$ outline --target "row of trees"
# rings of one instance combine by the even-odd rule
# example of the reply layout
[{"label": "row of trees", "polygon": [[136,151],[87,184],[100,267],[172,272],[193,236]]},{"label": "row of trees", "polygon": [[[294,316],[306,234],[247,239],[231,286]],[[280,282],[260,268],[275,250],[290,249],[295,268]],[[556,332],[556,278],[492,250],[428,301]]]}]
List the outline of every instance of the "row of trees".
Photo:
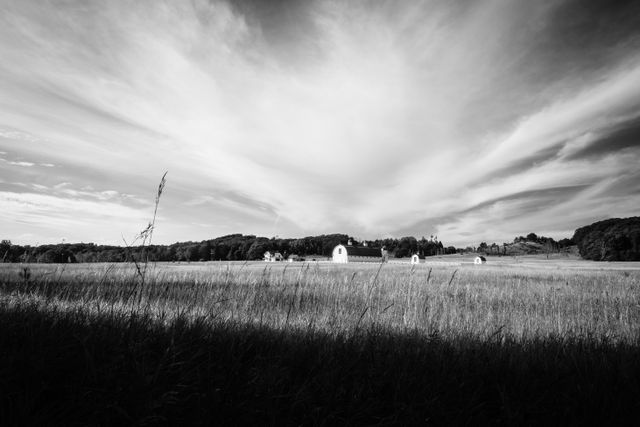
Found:
[{"label": "row of trees", "polygon": [[489,245],[485,242],[481,243],[477,249],[480,253],[506,255],[524,251],[528,253],[547,253],[567,251],[572,246],[576,246],[582,258],[591,260],[604,261],[640,261],[640,217],[631,217],[629,218],[615,218],[597,222],[577,229],[571,239],[566,238],[556,241],[552,238],[530,233],[526,236],[519,236],[515,238],[512,244],[503,243],[501,246],[494,243]]},{"label": "row of trees", "polygon": [[537,243],[543,245],[550,245],[560,249],[566,248],[575,244],[572,239],[564,238],[556,242],[553,238],[549,237],[542,236],[538,236],[534,233],[529,233],[526,237],[522,236],[517,237],[514,239],[514,243],[528,242],[532,242]]},{"label": "row of trees", "polygon": [[442,243],[432,236],[430,239],[426,239],[424,236],[420,239],[410,236],[397,239],[391,238],[360,242],[354,241],[353,243],[356,245],[366,244],[372,247],[385,247],[389,253],[392,253],[394,257],[399,258],[409,257],[414,254],[418,254],[420,257],[456,253],[456,248],[452,246],[446,247]]},{"label": "row of trees", "polygon": [[484,241],[476,248],[457,249],[452,246],[446,247],[435,237],[417,239],[409,236],[398,239],[393,238],[364,241],[358,241],[345,234],[332,234],[292,239],[259,237],[252,235],[233,234],[199,242],[182,242],[169,245],[154,245],[146,247],[129,247],[98,245],[91,243],[83,243],[30,246],[13,245],[9,240],[1,240],[0,245],[0,261],[8,262],[72,263],[77,262],[120,262],[133,260],[169,261],[250,260],[261,259],[266,251],[279,252],[285,256],[292,254],[309,257],[329,257],[337,244],[346,244],[350,239],[354,245],[367,245],[373,247],[385,247],[389,253],[398,258],[408,257],[415,253],[421,256],[429,256],[469,251],[475,251],[486,254],[505,255],[526,249],[545,253],[558,252],[576,244],[582,258],[596,260],[640,260],[640,216],[622,219],[608,219],[577,229],[572,239],[563,239],[559,241],[533,233],[515,238],[512,244],[488,244]]},{"label": "row of trees", "polygon": [[197,242],[181,242],[168,245],[153,245],[145,247],[130,247],[99,245],[91,243],[64,243],[52,245],[28,246],[14,245],[8,240],[0,241],[0,259],[5,262],[73,263],[78,262],[121,262],[133,260],[168,261],[251,260],[261,259],[266,251],[279,252],[285,256],[292,254],[310,257],[330,257],[335,246],[339,244],[345,244],[350,240],[356,245],[366,244],[373,247],[384,247],[396,257],[406,257],[416,253],[425,256],[457,252],[454,247],[445,248],[443,244],[435,239],[408,237],[397,239],[383,239],[359,242],[345,234],[332,234],[292,239],[259,237],[252,235],[233,234]]},{"label": "row of trees", "polygon": [[480,243],[475,251],[489,255],[504,255],[545,253],[547,254],[560,252],[568,250],[574,243],[572,239],[562,239],[557,241],[550,237],[539,236],[534,233],[530,233],[526,236],[519,236],[513,239],[513,243],[502,243],[501,245],[496,243],[488,244],[485,242]]},{"label": "row of trees", "polygon": [[617,218],[600,221],[576,230],[573,239],[577,246],[581,256],[586,259],[594,260],[613,261],[640,261],[640,217],[632,217],[628,218]]}]

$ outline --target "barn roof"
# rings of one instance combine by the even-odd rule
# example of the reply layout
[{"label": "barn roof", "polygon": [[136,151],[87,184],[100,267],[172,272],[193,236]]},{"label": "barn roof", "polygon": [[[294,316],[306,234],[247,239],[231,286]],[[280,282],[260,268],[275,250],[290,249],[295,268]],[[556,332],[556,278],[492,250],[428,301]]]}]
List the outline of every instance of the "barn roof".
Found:
[{"label": "barn roof", "polygon": [[382,257],[381,248],[367,247],[346,246],[347,254],[351,256],[374,257]]}]

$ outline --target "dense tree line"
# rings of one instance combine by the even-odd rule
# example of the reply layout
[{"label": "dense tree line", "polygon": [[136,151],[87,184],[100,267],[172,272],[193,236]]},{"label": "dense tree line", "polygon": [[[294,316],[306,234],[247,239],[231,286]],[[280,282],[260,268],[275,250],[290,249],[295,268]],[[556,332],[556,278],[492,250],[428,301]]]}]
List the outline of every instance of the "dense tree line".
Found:
[{"label": "dense tree line", "polygon": [[373,247],[384,247],[396,257],[407,257],[417,253],[422,256],[429,256],[448,253],[455,253],[455,248],[451,247],[445,248],[442,243],[432,237],[428,239],[423,237],[419,240],[414,237],[403,237],[399,239],[382,239],[359,242],[345,234],[331,234],[293,239],[257,237],[253,235],[232,234],[213,239],[196,242],[181,242],[168,245],[158,245],[126,247],[120,246],[97,245],[93,243],[65,243],[49,245],[31,246],[12,245],[7,239],[0,242],[0,261],[5,262],[70,263],[79,262],[122,262],[135,260],[164,261],[257,260],[262,259],[265,252],[280,252],[284,257],[293,254],[305,257],[322,258],[330,257],[335,246],[339,244],[346,244],[350,239],[354,245],[367,245]]},{"label": "dense tree line", "polygon": [[[640,217],[622,218],[617,218],[600,221],[584,227],[578,228],[571,239],[566,238],[556,241],[552,237],[539,236],[534,233],[516,237],[512,243],[504,243],[500,245],[494,243],[489,245],[485,242],[480,243],[476,250],[480,253],[491,255],[512,255],[516,253],[541,253],[568,252],[572,246],[577,246],[580,256],[588,260],[610,261],[640,261]],[[519,244],[534,243],[538,245],[519,245]]]},{"label": "dense tree line", "polygon": [[[530,233],[525,236],[521,236],[515,237],[512,243],[502,243],[501,245],[496,243],[488,244],[482,241],[474,251],[488,255],[502,255],[527,254],[548,254],[566,251],[574,244],[572,240],[565,238],[557,241],[550,237],[539,236],[535,233]],[[536,245],[518,245],[527,243]],[[473,248],[467,248],[466,251],[468,251]]]},{"label": "dense tree line", "polygon": [[402,258],[409,257],[414,254],[421,256],[431,256],[457,252],[454,247],[449,247],[445,248],[442,242],[438,241],[437,237],[431,236],[428,240],[424,236],[420,239],[411,236],[407,236],[397,239],[391,238],[366,241],[360,242],[353,240],[353,245],[360,245],[365,244],[371,247],[383,247],[396,258]]},{"label": "dense tree line", "polygon": [[581,256],[586,259],[608,261],[640,261],[640,217],[631,217],[629,218],[617,218],[600,221],[576,230],[573,239],[577,246]]}]

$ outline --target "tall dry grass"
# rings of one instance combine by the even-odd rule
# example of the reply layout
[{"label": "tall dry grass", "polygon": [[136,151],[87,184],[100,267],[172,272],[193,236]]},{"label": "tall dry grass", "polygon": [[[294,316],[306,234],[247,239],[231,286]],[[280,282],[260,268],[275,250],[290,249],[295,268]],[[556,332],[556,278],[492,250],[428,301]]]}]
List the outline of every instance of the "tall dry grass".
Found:
[{"label": "tall dry grass", "polygon": [[168,264],[151,266],[144,290],[135,285],[136,270],[129,265],[61,267],[31,266],[31,277],[27,283],[11,265],[0,270],[3,304],[15,304],[21,301],[35,301],[46,307],[66,307],[100,312],[142,310],[153,318],[168,319],[181,315],[196,318],[206,317],[212,322],[232,322],[263,325],[276,329],[283,328],[347,333],[372,327],[382,328],[397,332],[437,333],[444,337],[467,336],[480,339],[499,336],[505,339],[520,341],[552,336],[571,338],[587,337],[635,343],[640,335],[640,271],[622,271],[530,270],[519,268],[435,267],[382,266],[370,264],[339,266],[328,264],[275,264],[260,263],[240,264],[208,263],[198,268]]},{"label": "tall dry grass", "polygon": [[15,266],[0,265],[0,424],[5,425],[178,425],[225,424],[311,425],[506,424],[575,423],[626,424],[640,416],[639,272],[502,267],[355,265],[337,266],[326,264],[207,263],[195,265],[149,264],[144,288],[135,264],[57,266],[32,264],[28,278]]}]

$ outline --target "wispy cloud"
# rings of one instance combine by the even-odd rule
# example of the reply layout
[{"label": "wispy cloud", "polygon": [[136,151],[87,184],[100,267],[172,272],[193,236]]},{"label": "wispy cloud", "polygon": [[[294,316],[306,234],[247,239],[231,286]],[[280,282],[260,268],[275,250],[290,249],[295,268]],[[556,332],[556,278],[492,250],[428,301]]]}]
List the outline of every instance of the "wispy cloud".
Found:
[{"label": "wispy cloud", "polygon": [[[54,6],[26,1],[3,4],[0,25],[0,147],[15,168],[16,181],[47,187],[42,196],[133,208],[125,193],[144,201],[163,171],[170,170],[170,184],[163,198],[167,241],[204,238],[197,224],[214,224],[205,233],[250,232],[272,234],[275,218],[280,236],[340,231],[371,238],[391,234],[437,235],[446,242],[464,244],[486,239],[505,239],[531,231],[566,235],[582,224],[611,215],[629,215],[638,204],[640,72],[640,10],[634,4],[603,7],[598,1],[585,8],[574,2],[477,1],[363,2],[232,2],[203,0],[186,3],[148,1],[72,2]],[[74,215],[97,226],[102,219],[77,208]],[[7,210],[4,221],[24,214]],[[74,185],[55,188],[62,181],[72,181]]]},{"label": "wispy cloud", "polygon": [[[6,163],[6,164],[15,166],[26,167],[40,166],[43,167],[55,167],[55,165],[54,164],[46,163],[37,163],[26,161],[11,161],[1,158],[0,157],[0,162]],[[3,153],[6,154],[8,153]]]},{"label": "wispy cloud", "polygon": [[10,161],[9,164],[12,165],[24,167],[31,167],[35,165],[35,163],[22,161]]},{"label": "wispy cloud", "polygon": [[[147,216],[145,212],[108,201],[90,201],[86,200],[62,198],[45,194],[33,193],[17,193],[0,191],[0,202],[4,208],[0,214],[0,222],[6,225],[10,224],[15,235],[27,233],[40,233],[39,243],[48,243],[57,242],[62,230],[76,241],[89,240],[82,236],[96,235],[107,230],[119,237],[120,233],[127,235],[134,235],[136,228],[131,225],[144,224]],[[100,228],[95,226],[101,224]]]}]

